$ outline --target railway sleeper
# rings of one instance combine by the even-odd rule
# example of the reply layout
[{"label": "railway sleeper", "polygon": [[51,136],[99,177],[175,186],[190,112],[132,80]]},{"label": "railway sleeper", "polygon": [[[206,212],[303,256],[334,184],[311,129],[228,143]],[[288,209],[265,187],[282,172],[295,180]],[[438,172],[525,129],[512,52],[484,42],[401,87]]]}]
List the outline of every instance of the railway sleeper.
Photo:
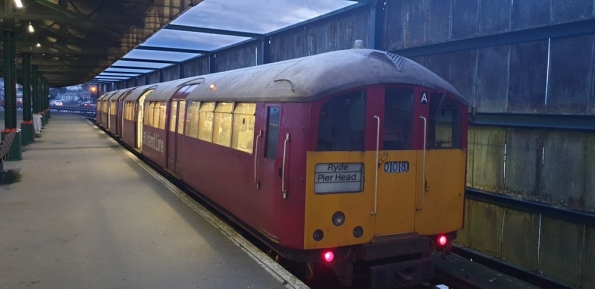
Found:
[{"label": "railway sleeper", "polygon": [[418,284],[425,280],[429,280],[433,278],[433,264],[431,258],[426,258],[422,259],[414,260],[403,262],[380,265],[370,267],[371,273],[371,288],[396,288]]}]

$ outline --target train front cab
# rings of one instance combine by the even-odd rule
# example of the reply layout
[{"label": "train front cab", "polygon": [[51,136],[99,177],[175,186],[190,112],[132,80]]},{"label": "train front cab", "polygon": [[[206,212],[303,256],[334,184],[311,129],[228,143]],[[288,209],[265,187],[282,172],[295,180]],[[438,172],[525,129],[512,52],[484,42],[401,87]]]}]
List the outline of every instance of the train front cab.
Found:
[{"label": "train front cab", "polygon": [[[466,153],[467,108],[465,102],[451,93],[413,86],[385,86],[379,85],[343,93],[316,101],[312,106],[312,136],[316,133],[307,156],[306,199],[304,249],[319,249],[322,253],[332,252],[335,257],[329,259],[326,253],[323,258],[332,265],[340,280],[346,285],[350,285],[354,261],[375,262],[372,268],[372,283],[379,287],[409,284],[432,278],[433,268],[429,258],[430,248],[441,236],[449,239],[443,246],[448,247],[463,223]],[[384,276],[402,276],[392,279]]]}]

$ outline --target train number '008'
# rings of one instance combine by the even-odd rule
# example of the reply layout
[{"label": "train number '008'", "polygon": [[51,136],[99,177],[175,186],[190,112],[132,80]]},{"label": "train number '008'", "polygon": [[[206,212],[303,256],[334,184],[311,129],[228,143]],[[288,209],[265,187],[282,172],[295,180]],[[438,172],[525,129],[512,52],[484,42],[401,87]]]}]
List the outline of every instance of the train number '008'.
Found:
[{"label": "train number '008'", "polygon": [[397,161],[395,162],[386,162],[384,165],[384,171],[387,173],[404,173],[409,171],[409,162],[405,161]]}]

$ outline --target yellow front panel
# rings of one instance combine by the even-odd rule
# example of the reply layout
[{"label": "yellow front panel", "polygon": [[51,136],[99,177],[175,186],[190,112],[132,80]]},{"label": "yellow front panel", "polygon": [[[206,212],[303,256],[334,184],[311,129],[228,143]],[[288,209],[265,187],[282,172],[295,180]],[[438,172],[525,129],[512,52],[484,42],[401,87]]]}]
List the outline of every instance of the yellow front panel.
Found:
[{"label": "yellow front panel", "polygon": [[[462,229],[463,219],[465,183],[466,150],[454,149],[450,150],[431,150],[426,152],[426,166],[425,183],[422,188],[422,181],[418,182],[416,194],[417,198],[416,203],[417,207],[415,219],[415,230],[421,235],[428,235],[459,230]],[[418,151],[418,179],[421,179],[421,175],[423,160],[423,151]]]},{"label": "yellow front panel", "polygon": [[[380,152],[380,159],[382,163],[379,169],[378,190],[378,208],[375,222],[376,236],[392,235],[412,232],[414,229],[415,198],[416,180],[416,169],[417,155],[416,151],[388,151],[384,152]],[[402,167],[406,166],[407,171],[403,171]]]},{"label": "yellow front panel", "polygon": [[[354,244],[367,243],[374,237],[374,218],[371,214],[374,204],[374,180],[375,172],[374,165],[376,157],[374,152],[308,152],[307,159],[307,166],[306,189],[304,249],[310,249],[334,247]],[[364,163],[363,177],[364,187],[364,192],[318,194],[314,193],[315,181],[315,164],[340,163]],[[335,226],[332,222],[332,215],[339,210],[345,214],[345,223],[340,226]],[[361,238],[354,238],[353,231],[356,226],[362,226],[364,234]],[[318,228],[324,232],[324,238],[320,241],[314,241],[313,234]]]},{"label": "yellow front panel", "polygon": [[[375,215],[373,214],[375,202],[376,151],[362,152],[308,152],[307,167],[305,209],[305,226],[304,249],[313,249],[343,246],[370,242],[373,237],[396,235],[416,232],[421,235],[430,235],[458,230],[462,228],[466,155],[465,150],[435,150],[426,152],[425,178],[422,180],[423,162],[423,151],[381,151],[379,154],[377,206]],[[363,163],[363,192],[315,194],[316,164],[356,164]],[[339,210],[345,214],[345,223],[336,227],[332,222],[332,215]],[[313,240],[313,232],[319,229],[323,231],[325,237],[319,241]],[[354,238],[353,231],[356,226],[361,226],[364,233],[362,237]]]}]

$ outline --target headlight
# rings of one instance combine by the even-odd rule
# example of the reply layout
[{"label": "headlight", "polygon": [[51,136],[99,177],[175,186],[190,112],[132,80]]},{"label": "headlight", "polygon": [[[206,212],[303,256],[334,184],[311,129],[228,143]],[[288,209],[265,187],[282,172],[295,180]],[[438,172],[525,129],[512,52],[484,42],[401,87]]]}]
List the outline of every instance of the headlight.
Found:
[{"label": "headlight", "polygon": [[353,233],[354,237],[358,238],[362,236],[363,234],[363,228],[360,226],[358,226],[354,228]]},{"label": "headlight", "polygon": [[336,226],[341,226],[345,221],[345,217],[344,213],[338,211],[334,213],[332,217],[332,223]]},{"label": "headlight", "polygon": [[323,231],[319,229],[318,229],[314,231],[313,235],[313,239],[316,241],[321,241],[323,239],[324,235]]}]

